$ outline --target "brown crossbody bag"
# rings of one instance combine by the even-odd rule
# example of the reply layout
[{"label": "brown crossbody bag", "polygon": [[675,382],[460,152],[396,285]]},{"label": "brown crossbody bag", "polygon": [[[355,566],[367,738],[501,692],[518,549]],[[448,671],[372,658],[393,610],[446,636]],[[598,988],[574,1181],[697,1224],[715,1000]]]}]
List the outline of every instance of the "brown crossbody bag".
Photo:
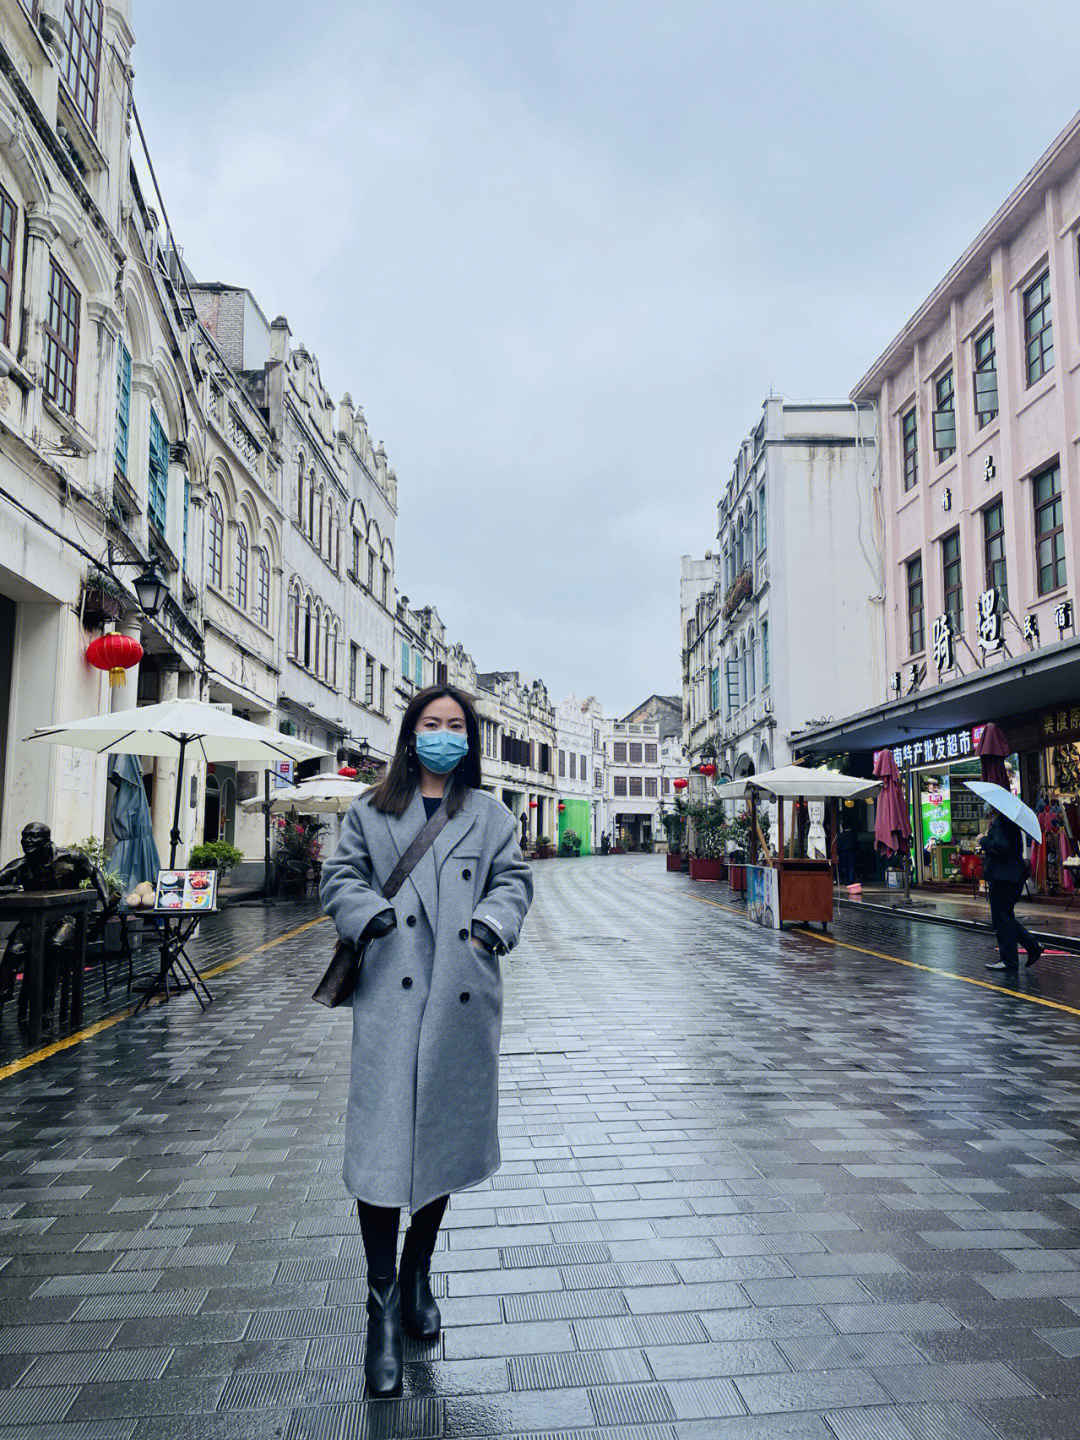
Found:
[{"label": "brown crossbody bag", "polygon": [[[330,964],[312,995],[314,1001],[331,1008],[339,1006],[350,998],[358,982],[365,945],[356,946],[339,937],[335,944]],[[449,820],[449,816],[444,802],[426,823],[395,867],[382,890],[383,898],[391,900]]]}]

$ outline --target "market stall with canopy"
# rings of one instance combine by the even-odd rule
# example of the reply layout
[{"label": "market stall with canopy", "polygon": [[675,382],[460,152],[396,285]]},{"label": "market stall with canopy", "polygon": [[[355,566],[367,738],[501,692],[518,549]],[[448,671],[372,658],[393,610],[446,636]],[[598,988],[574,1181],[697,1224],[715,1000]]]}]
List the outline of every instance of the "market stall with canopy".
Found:
[{"label": "market stall with canopy", "polygon": [[[833,771],[793,765],[748,777],[744,783],[751,810],[751,862],[747,869],[747,902],[749,915],[760,924],[777,929],[786,921],[830,923],[834,913],[832,865],[827,855],[803,857],[785,856],[785,812],[789,802],[851,800],[874,795],[882,782],[849,776]],[[758,797],[765,794],[776,803],[777,832],[775,853],[765,846],[757,822]]]}]

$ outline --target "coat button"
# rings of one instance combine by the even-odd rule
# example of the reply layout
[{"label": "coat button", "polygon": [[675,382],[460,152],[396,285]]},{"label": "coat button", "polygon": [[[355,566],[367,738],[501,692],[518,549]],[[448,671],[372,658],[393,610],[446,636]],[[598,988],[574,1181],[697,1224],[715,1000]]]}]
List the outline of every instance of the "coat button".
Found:
[{"label": "coat button", "polygon": [[402,987],[406,989],[410,988],[414,982],[411,977],[406,976],[402,980]]},{"label": "coat button", "polygon": [[463,879],[468,880],[472,878],[472,871],[467,868],[462,871]]},{"label": "coat button", "polygon": [[469,932],[467,928],[462,928],[459,932],[459,938],[462,940],[467,940],[469,937]]},{"label": "coat button", "polygon": [[417,922],[416,915],[409,915],[406,919],[406,924],[409,926],[415,926]]},{"label": "coat button", "polygon": [[462,992],[459,997],[462,1004],[468,1003],[470,998],[469,992]]}]

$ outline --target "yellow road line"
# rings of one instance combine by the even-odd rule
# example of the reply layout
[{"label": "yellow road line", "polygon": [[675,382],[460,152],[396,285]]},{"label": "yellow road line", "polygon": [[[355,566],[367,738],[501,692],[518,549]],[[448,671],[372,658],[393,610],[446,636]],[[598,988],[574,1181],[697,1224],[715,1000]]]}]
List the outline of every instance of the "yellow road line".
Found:
[{"label": "yellow road line", "polygon": [[[796,933],[820,942],[883,960],[944,978],[952,979],[1076,1016],[1080,1016],[1080,1009],[1025,992],[1019,991],[954,972],[946,971],[917,962],[845,942],[823,933],[799,928],[787,933]],[[702,896],[690,895],[692,899],[739,916],[748,923],[753,923],[743,910],[714,901]]]},{"label": "yellow road line", "polygon": [[[23,1071],[108,1029],[133,1015],[135,1007],[129,1007],[48,1045],[0,1068],[0,1081]],[[324,915],[303,924],[251,950],[202,973],[208,978],[216,976],[234,968],[249,959],[301,934],[317,925],[324,923],[328,918]],[[149,1002],[147,1006],[165,1003],[162,996]]]}]

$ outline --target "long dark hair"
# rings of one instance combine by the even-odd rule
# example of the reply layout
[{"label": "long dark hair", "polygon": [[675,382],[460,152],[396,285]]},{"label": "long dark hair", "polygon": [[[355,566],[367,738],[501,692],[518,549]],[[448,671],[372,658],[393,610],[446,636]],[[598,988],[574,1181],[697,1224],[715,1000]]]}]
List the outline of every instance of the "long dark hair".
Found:
[{"label": "long dark hair", "polygon": [[403,715],[395,752],[386,776],[371,793],[368,803],[381,812],[402,816],[408,808],[419,785],[421,767],[413,746],[416,727],[423,710],[433,701],[446,696],[456,702],[464,713],[469,752],[450,774],[444,802],[450,816],[462,809],[468,791],[481,788],[480,728],[475,706],[467,694],[455,687],[443,684],[428,687],[414,695]]}]

